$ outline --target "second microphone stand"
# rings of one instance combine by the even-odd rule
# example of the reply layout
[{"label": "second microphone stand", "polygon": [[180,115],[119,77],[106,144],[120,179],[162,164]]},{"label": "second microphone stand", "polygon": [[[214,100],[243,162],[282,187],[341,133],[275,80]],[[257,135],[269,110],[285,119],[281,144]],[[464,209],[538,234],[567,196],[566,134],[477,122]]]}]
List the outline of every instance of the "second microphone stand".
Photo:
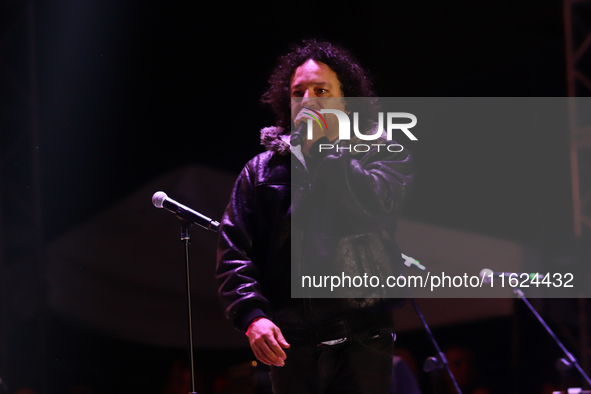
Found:
[{"label": "second microphone stand", "polygon": [[421,312],[415,299],[409,296],[409,298],[426,331],[427,332],[436,351],[436,357],[429,357],[424,364],[424,371],[434,375],[438,374],[440,369],[445,369],[453,384],[457,394],[462,394],[461,390],[455,378],[450,369],[446,358],[444,354],[441,350],[424,317]]},{"label": "second microphone stand", "polygon": [[564,365],[567,368],[574,367],[579,373],[587,383],[591,387],[591,381],[589,377],[581,367],[574,356],[570,353],[554,333],[551,329],[533,307],[529,301],[525,296],[524,292],[518,288],[514,288],[513,293],[520,299],[521,299],[534,315],[565,354],[566,358]]}]

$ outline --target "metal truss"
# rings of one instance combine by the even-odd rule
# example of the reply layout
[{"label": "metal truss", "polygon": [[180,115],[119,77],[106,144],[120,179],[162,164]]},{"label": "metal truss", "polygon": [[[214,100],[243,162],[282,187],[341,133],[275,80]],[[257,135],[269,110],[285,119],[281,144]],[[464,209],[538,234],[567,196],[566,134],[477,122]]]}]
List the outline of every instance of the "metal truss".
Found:
[{"label": "metal truss", "polygon": [[[574,217],[574,233],[576,238],[582,238],[584,229],[587,233],[591,228],[591,108],[586,108],[581,105],[581,101],[571,100],[569,108],[571,173]],[[564,0],[563,4],[564,8],[567,84],[567,92],[569,97],[591,97],[591,0]]]},{"label": "metal truss", "polygon": [[[591,241],[591,111],[590,100],[575,99],[579,97],[591,97],[591,0],[563,0],[565,35],[567,87],[567,93],[570,98],[568,107],[569,115],[569,129],[571,172],[573,203],[574,235],[580,241],[586,244]],[[583,368],[588,374],[590,369],[589,356],[588,314],[589,304],[584,298],[579,298],[577,306],[578,312],[578,337],[579,359]],[[581,263],[587,266],[589,262],[583,260]]]},{"label": "metal truss", "polygon": [[[42,263],[40,257],[42,242],[42,225],[38,145],[38,123],[35,42],[35,13],[33,0],[0,0],[0,377],[14,390],[16,384],[28,384],[45,393],[43,301],[44,285]],[[24,348],[20,347],[24,340],[31,341]]]}]

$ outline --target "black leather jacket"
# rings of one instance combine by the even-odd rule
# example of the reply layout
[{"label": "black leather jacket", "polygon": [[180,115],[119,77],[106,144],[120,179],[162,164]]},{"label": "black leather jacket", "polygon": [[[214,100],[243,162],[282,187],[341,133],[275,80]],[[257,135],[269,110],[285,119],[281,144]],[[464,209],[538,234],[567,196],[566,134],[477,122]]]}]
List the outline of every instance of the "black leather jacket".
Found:
[{"label": "black leather jacket", "polygon": [[328,262],[325,269],[330,269],[332,263],[339,264],[336,272],[344,271],[351,275],[376,274],[382,277],[396,273],[402,262],[400,252],[393,239],[397,217],[412,180],[409,151],[405,149],[398,153],[388,152],[383,146],[379,153],[375,148],[364,154],[342,150],[318,159],[318,166],[311,171],[291,153],[288,137],[278,128],[266,128],[261,131],[261,140],[268,150],[252,159],[244,168],[236,181],[229,204],[222,219],[219,235],[216,275],[219,283],[219,295],[227,316],[238,330],[245,331],[254,318],[262,316],[270,318],[281,328],[310,328],[329,320],[352,315],[366,315],[389,310],[400,303],[399,299],[383,297],[382,293],[360,298],[353,293],[347,298],[314,298],[313,294],[305,292],[292,299],[291,289],[300,279],[302,273],[311,274],[319,261]]}]

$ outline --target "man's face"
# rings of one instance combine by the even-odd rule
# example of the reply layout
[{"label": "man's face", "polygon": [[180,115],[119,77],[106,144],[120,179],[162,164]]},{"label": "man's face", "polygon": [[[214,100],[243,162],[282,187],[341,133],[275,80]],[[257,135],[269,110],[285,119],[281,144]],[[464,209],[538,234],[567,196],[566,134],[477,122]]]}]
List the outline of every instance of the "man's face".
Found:
[{"label": "man's face", "polygon": [[304,98],[321,97],[342,97],[342,93],[340,87],[340,83],[335,72],[331,69],[326,64],[309,59],[303,64],[297,68],[292,78],[290,89],[291,97],[300,97]]},{"label": "man's face", "polygon": [[[310,59],[296,69],[290,85],[292,119],[294,121],[304,106],[318,110],[325,108],[345,111],[345,103],[338,79],[336,73],[325,64]],[[335,115],[329,114],[325,117],[328,124],[329,132],[338,134],[338,122]],[[297,123],[305,119],[300,115]],[[331,122],[333,126],[331,129]]]}]

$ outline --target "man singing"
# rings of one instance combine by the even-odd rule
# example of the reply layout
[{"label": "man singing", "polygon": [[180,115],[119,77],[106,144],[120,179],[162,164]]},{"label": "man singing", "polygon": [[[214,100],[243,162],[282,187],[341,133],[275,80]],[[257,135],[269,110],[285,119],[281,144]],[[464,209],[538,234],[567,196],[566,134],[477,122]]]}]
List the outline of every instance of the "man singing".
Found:
[{"label": "man singing", "polygon": [[[371,97],[375,95],[366,74],[349,52],[330,43],[308,40],[281,58],[270,79],[270,87],[262,98],[263,103],[270,105],[277,117],[277,125],[261,130],[261,142],[268,150],[248,162],[237,180],[221,223],[217,260],[217,276],[220,296],[226,315],[237,329],[246,333],[255,356],[263,363],[271,365],[271,377],[274,393],[380,393],[389,393],[392,372],[393,332],[391,309],[401,303],[399,299],[379,297],[315,298],[304,292],[292,299],[292,275],[321,270],[321,266],[342,265],[343,272],[358,267],[381,267],[377,271],[386,272],[402,264],[401,254],[393,240],[398,215],[412,179],[409,152],[405,149],[394,152],[376,148],[361,152],[345,148],[359,141],[356,136],[347,141],[339,140],[339,123],[335,114],[324,115],[325,123],[313,121],[313,132],[297,144],[290,144],[290,133],[304,125],[323,109],[335,109],[347,113],[357,112],[359,119],[359,129],[365,134],[376,134],[377,112],[373,100],[347,102],[347,97]],[[371,141],[377,146],[383,139]]]}]

